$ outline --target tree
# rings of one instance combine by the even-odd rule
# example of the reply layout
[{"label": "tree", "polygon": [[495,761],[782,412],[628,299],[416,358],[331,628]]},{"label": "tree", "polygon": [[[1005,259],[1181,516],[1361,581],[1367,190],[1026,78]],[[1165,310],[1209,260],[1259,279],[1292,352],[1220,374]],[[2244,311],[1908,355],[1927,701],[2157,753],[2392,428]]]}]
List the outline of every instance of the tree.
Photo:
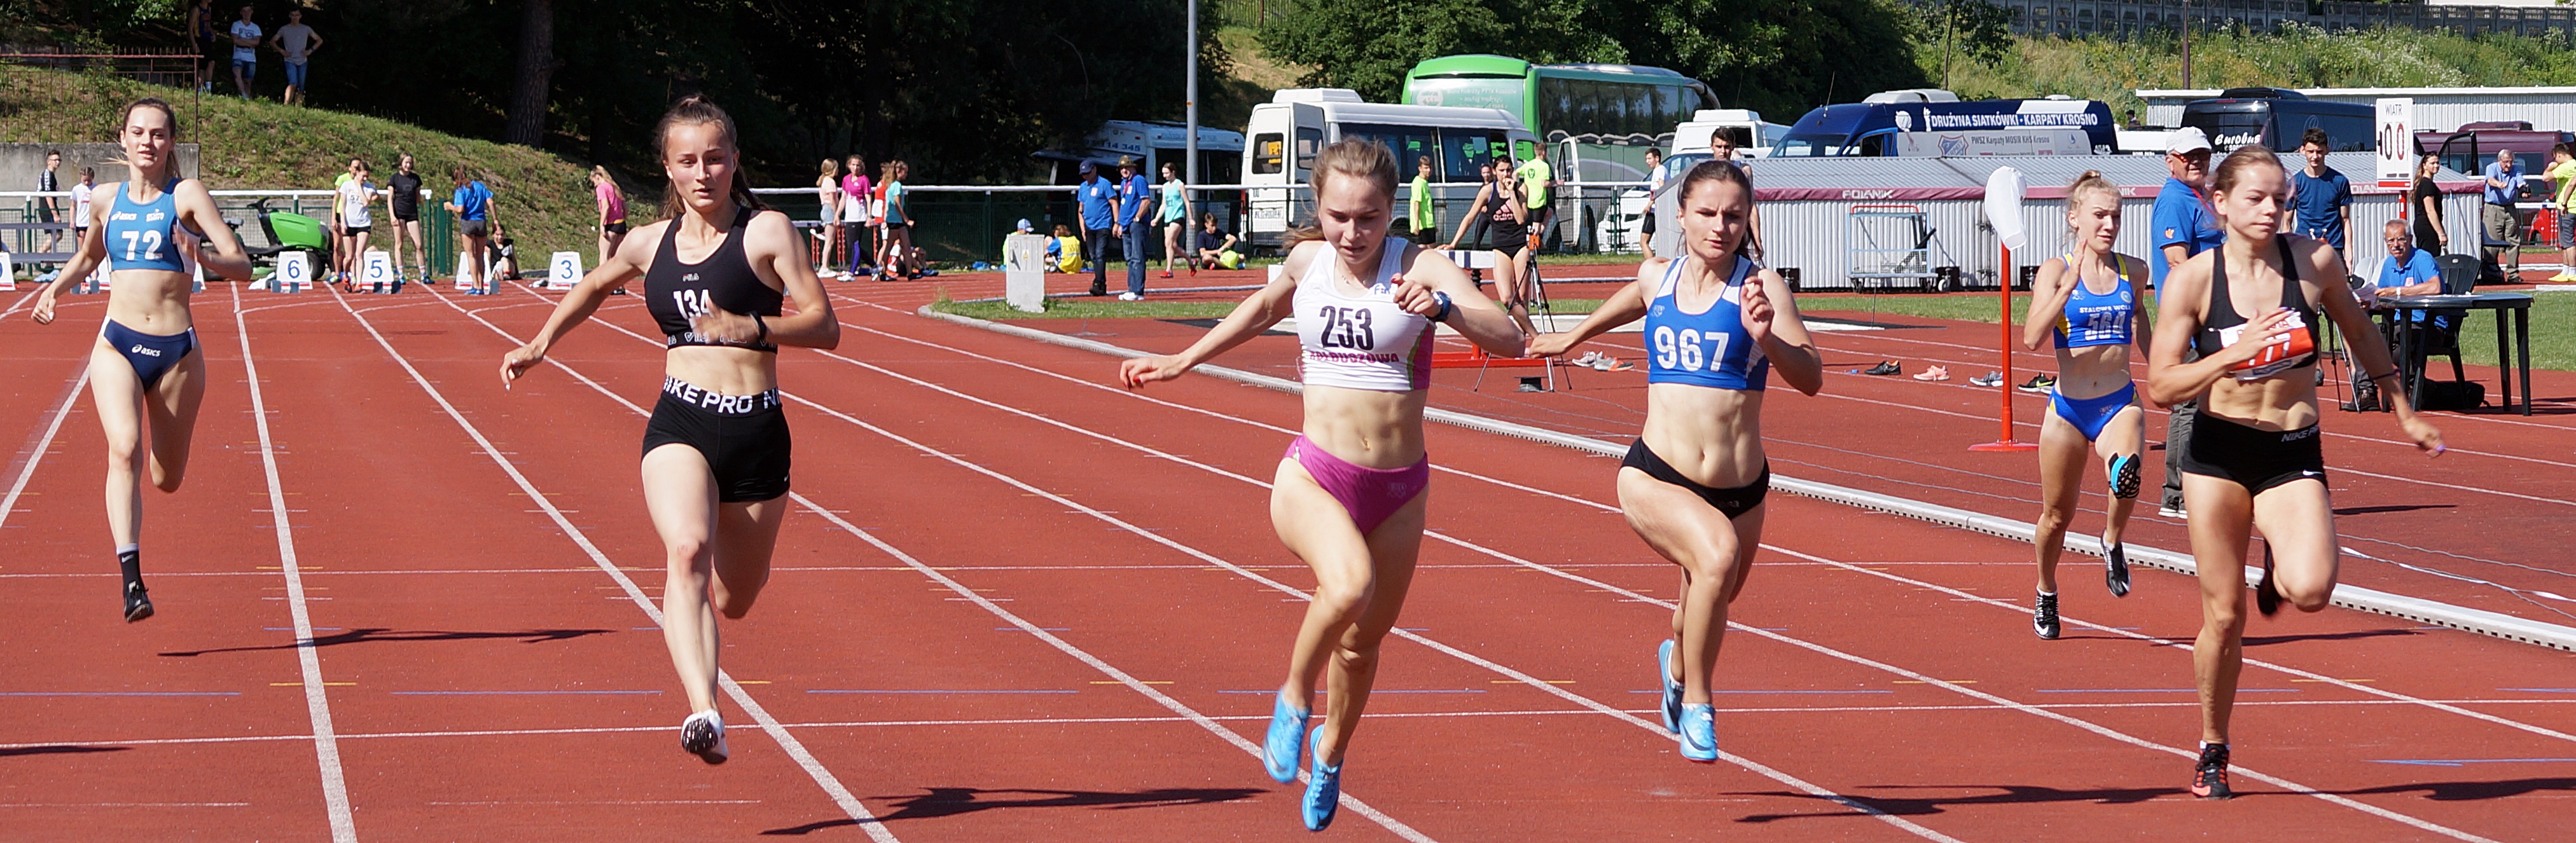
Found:
[{"label": "tree", "polygon": [[1629,57],[1621,45],[1585,24],[1595,4],[1586,0],[1423,0],[1393,4],[1378,0],[1318,0],[1266,22],[1258,33],[1265,51],[1276,58],[1317,68],[1299,80],[1305,86],[1352,88],[1372,101],[1395,101],[1407,71],[1420,61],[1446,55],[1490,52],[1539,63],[1623,61]]},{"label": "tree", "polygon": [[556,67],[553,47],[555,30],[552,0],[525,0],[522,8],[516,68],[503,142],[535,147],[543,145],[545,118],[551,100],[551,79]]}]

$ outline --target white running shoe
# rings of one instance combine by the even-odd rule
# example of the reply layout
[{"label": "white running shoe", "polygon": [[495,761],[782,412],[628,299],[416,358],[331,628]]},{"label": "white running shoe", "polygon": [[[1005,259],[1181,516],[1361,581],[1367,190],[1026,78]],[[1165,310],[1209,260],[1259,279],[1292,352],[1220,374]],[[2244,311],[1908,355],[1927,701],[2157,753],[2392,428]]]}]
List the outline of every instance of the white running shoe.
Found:
[{"label": "white running shoe", "polygon": [[1138,294],[1130,292],[1119,294],[1118,300],[1130,302],[1142,301],[1144,297]]},{"label": "white running shoe", "polygon": [[1590,367],[1600,358],[1599,352],[1586,352],[1585,354],[1570,361],[1570,365]]},{"label": "white running shoe", "polygon": [[2182,520],[2187,520],[2187,512],[2183,509],[2171,507],[2161,507],[2159,511],[2160,516],[2167,518]]},{"label": "white running shoe", "polygon": [[684,720],[681,728],[682,738],[681,745],[684,751],[697,755],[709,765],[724,763],[729,757],[723,724],[715,710],[696,712]]}]

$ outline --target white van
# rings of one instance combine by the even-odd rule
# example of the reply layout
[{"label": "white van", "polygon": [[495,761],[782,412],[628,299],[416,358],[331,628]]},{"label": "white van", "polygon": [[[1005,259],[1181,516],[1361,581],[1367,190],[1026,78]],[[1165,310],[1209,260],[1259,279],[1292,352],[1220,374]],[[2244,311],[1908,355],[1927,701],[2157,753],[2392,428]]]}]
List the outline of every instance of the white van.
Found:
[{"label": "white van", "polygon": [[1722,132],[1736,145],[1738,158],[1756,158],[1765,156],[1777,141],[1787,135],[1790,126],[1764,121],[1759,111],[1744,109],[1703,109],[1696,112],[1692,120],[1676,125],[1673,136],[1673,145],[1667,154],[1705,152],[1712,136]]},{"label": "white van", "polygon": [[[1241,173],[1248,213],[1242,232],[1245,240],[1260,247],[1276,247],[1291,228],[1304,224],[1313,216],[1312,199],[1304,189],[1314,157],[1324,145],[1352,138],[1373,138],[1385,143],[1398,159],[1400,183],[1410,183],[1421,156],[1432,159],[1441,241],[1445,241],[1475,198],[1480,168],[1505,151],[1521,160],[1535,147],[1535,137],[1509,112],[1499,109],[1367,103],[1349,88],[1280,89],[1272,102],[1255,106],[1247,124]],[[1399,189],[1396,212],[1401,218],[1408,211],[1406,191]]]}]

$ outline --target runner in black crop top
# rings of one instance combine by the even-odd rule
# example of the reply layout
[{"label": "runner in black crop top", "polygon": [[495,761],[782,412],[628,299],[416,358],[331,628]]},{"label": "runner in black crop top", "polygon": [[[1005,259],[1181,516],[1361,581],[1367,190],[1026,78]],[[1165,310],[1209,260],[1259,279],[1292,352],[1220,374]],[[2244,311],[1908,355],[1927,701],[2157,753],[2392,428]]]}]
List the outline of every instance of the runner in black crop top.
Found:
[{"label": "runner in black crop top", "polygon": [[[2293,311],[2296,319],[2284,327],[2286,333],[2279,342],[2287,345],[2292,354],[2286,358],[2266,360],[2260,357],[2234,369],[2240,380],[2256,380],[2278,373],[2311,366],[2315,361],[2314,327],[2317,321],[2317,311],[2309,305],[2299,281],[2298,262],[2292,254],[2289,234],[2275,236],[2281,259],[2282,283],[2280,307]],[[2194,336],[2194,349],[2200,357],[2208,357],[2231,344],[2249,320],[2233,307],[2225,272],[2226,262],[2223,258],[2212,261],[2208,310],[2201,329]]]},{"label": "runner in black crop top", "polygon": [[691,319],[706,315],[711,308],[758,317],[780,316],[783,294],[760,281],[743,251],[749,224],[759,211],[742,207],[735,212],[733,225],[725,241],[703,261],[691,265],[679,259],[676,238],[680,225],[666,225],[659,251],[645,275],[645,303],[665,337],[665,348],[688,346],[729,346],[775,353],[778,347],[764,339],[744,344],[708,338],[692,329]]}]

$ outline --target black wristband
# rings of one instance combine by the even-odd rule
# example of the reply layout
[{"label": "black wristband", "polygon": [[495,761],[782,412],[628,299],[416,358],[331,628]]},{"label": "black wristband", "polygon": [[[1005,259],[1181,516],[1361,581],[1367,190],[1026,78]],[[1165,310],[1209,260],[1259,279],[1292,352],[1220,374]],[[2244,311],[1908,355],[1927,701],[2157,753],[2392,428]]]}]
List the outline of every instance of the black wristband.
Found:
[{"label": "black wristband", "polygon": [[759,332],[755,339],[755,342],[766,342],[769,334],[769,329],[760,314],[755,313],[750,316],[754,320]]}]

